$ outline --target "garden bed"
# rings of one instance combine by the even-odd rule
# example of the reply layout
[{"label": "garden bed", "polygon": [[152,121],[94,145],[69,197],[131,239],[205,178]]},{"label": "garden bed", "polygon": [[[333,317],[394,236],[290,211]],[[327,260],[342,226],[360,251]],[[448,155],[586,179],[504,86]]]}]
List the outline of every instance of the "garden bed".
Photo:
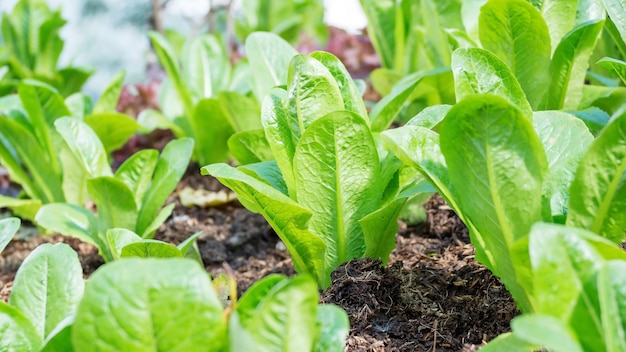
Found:
[{"label": "garden bed", "polygon": [[[354,260],[339,267],[332,275],[333,282],[329,289],[322,293],[322,302],[340,305],[350,316],[351,331],[347,344],[347,351],[474,351],[483,343],[508,330],[510,321],[517,313],[513,300],[500,282],[486,268],[475,261],[466,228],[440,197],[435,196],[426,204],[427,222],[415,227],[408,227],[402,224],[388,265],[383,267],[377,262],[367,259]],[[207,271],[215,276],[231,268],[237,280],[240,293],[260,278],[272,273],[294,275],[290,257],[279,239],[261,216],[249,212],[236,201],[217,207],[182,207],[175,192],[169,200],[177,203],[173,214],[157,233],[155,238],[177,244],[198,231],[204,231],[197,242]],[[103,263],[95,247],[67,237],[54,235],[33,238],[27,241],[13,241],[5,250],[0,260],[0,298],[7,300],[16,270],[27,255],[39,244],[47,242],[67,242],[78,252],[86,278]],[[225,190],[215,179],[198,175],[197,166],[191,166],[178,187],[178,192],[185,187],[215,191]]]}]

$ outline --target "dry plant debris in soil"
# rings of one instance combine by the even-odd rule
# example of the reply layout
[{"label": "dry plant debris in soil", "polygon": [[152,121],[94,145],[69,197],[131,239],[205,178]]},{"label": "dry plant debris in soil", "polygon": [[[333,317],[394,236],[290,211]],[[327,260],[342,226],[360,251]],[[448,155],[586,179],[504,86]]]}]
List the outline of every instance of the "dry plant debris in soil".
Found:
[{"label": "dry plant debris in soil", "polygon": [[[514,302],[499,280],[481,265],[475,262],[465,227],[440,197],[434,196],[426,205],[428,220],[420,226],[409,228],[402,226],[388,266],[382,268],[379,262],[367,259],[354,260],[339,267],[332,275],[333,283],[320,299],[326,303],[334,303],[344,308],[350,316],[351,328],[346,351],[474,351],[483,343],[508,330],[510,321],[517,313]],[[198,243],[206,268],[213,276],[224,272],[224,262],[233,269],[240,293],[260,278],[272,273],[294,274],[290,258],[283,245],[261,216],[248,212],[236,202],[219,207],[205,208],[182,206],[174,194],[169,201],[177,202],[173,215],[161,228],[155,238],[176,244],[198,231],[203,231]],[[17,269],[26,256],[39,244],[49,242],[66,242],[78,252],[86,278],[103,263],[94,247],[71,238],[54,235],[34,238],[28,241],[13,241],[5,250],[0,258],[0,298],[6,301]],[[215,179],[198,175],[196,166],[192,166],[178,188],[190,187],[216,191],[224,189]]]}]

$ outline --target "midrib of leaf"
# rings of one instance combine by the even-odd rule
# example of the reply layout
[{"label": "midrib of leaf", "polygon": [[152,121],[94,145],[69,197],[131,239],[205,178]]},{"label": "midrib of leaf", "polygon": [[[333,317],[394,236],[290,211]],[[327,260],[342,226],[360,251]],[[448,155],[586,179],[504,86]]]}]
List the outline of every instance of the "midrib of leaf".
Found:
[{"label": "midrib of leaf", "polygon": [[[298,84],[296,87],[296,100],[295,98],[296,110],[297,116],[296,116],[300,130],[298,134],[300,137],[304,132],[305,128],[301,110],[301,88]],[[299,80],[302,78],[300,77],[297,79]]]},{"label": "midrib of leaf", "polygon": [[618,167],[616,173],[616,177],[613,178],[609,185],[606,195],[603,199],[601,205],[595,218],[591,230],[593,232],[600,235],[600,229],[601,229],[605,219],[607,218],[612,199],[620,182],[622,176],[626,170],[626,162],[623,158],[621,163]]},{"label": "midrib of leaf", "polygon": [[343,212],[341,198],[342,200],[342,194],[341,181],[339,178],[339,174],[338,170],[339,166],[338,154],[337,152],[338,148],[337,143],[336,129],[334,129],[333,134],[335,134],[334,139],[334,148],[335,170],[335,183],[336,195],[335,200],[336,212],[337,234],[337,264],[344,262],[346,259],[346,243],[345,228],[343,220]]},{"label": "midrib of leaf", "polygon": [[512,241],[513,237],[508,223],[505,215],[502,210],[502,203],[499,197],[495,188],[496,181],[495,178],[495,174],[492,165],[492,153],[487,141],[485,141],[485,146],[487,166],[487,170],[489,182],[490,187],[489,188],[491,197],[495,207],[496,214],[501,230],[504,239],[507,246],[507,255],[509,255],[508,250],[512,245]]}]

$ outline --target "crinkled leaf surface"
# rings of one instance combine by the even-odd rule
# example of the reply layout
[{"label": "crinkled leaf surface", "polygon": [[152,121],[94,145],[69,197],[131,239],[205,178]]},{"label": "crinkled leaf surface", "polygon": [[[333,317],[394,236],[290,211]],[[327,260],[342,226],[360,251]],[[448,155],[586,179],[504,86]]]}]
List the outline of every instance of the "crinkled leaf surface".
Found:
[{"label": "crinkled leaf surface", "polygon": [[533,126],[541,141],[547,157],[549,173],[544,185],[544,195],[549,196],[549,200],[552,217],[563,217],[567,215],[568,210],[569,192],[570,186],[579,163],[585,153],[593,141],[593,136],[581,120],[567,113],[556,111],[534,112]]},{"label": "crinkled leaf surface", "polygon": [[530,120],[518,109],[503,98],[491,95],[467,97],[451,109],[441,127],[441,150],[446,160],[451,184],[456,194],[461,212],[465,214],[484,238],[486,249],[495,259],[491,269],[501,278],[516,300],[523,311],[531,311],[531,304],[524,288],[533,285],[529,273],[523,269],[527,259],[515,254],[515,249],[527,236],[533,223],[542,219],[542,186],[547,168],[546,157],[539,139],[533,130]]},{"label": "crinkled leaf surface", "polygon": [[537,109],[546,97],[549,80],[549,68],[551,51],[548,28],[539,11],[525,0],[490,0],[481,8],[479,25],[480,40],[482,47],[499,57],[509,68],[517,79],[531,106]]},{"label": "crinkled leaf surface", "polygon": [[288,189],[289,194],[293,199],[297,199],[292,163],[299,135],[294,132],[291,122],[288,112],[283,102],[286,98],[287,92],[281,89],[273,89],[270,93],[264,100],[262,106],[262,122],[267,140],[273,155],[280,169]]},{"label": "crinkled leaf surface", "polygon": [[291,256],[296,271],[303,273],[308,273],[315,277],[318,283],[322,288],[326,288],[330,283],[329,273],[326,272],[324,261],[325,243],[316,235],[309,230],[309,220],[311,216],[311,212],[296,203],[278,190],[259,180],[225,164],[214,164],[201,168],[203,175],[209,174],[215,177],[223,184],[235,192],[244,206],[253,212],[261,213],[285,244]]},{"label": "crinkled leaf surface", "polygon": [[226,322],[222,314],[222,306],[204,269],[195,262],[187,259],[124,259],[104,266],[92,275],[86,287],[84,297],[79,306],[72,332],[72,340],[76,350],[87,351],[203,351],[223,351],[226,344]]},{"label": "crinkled leaf surface", "polygon": [[478,48],[470,48],[468,49],[458,49],[453,52],[451,68],[454,76],[456,97],[459,102],[468,97],[473,95],[486,94],[493,94],[508,100],[511,103],[518,107],[529,119],[532,118],[532,109],[526,98],[524,93],[517,80],[511,71],[502,60],[490,52],[486,50]]},{"label": "crinkled leaf surface", "polygon": [[325,52],[314,52],[309,56],[317,60],[327,67],[332,75],[337,81],[345,106],[345,110],[353,112],[364,117],[368,116],[363,100],[360,93],[346,68],[340,60],[332,54]]},{"label": "crinkled leaf surface", "polygon": [[84,286],[81,266],[76,253],[72,248],[63,243],[53,245],[44,244],[36,248],[21,265],[16,275],[9,302],[13,306],[19,309],[33,324],[38,335],[42,339],[48,336],[53,329],[65,318],[74,313],[83,294]]},{"label": "crinkled leaf surface", "polygon": [[365,244],[361,227],[358,221],[368,214],[378,209],[382,186],[377,183],[380,173],[379,159],[371,133],[363,117],[346,111],[340,111],[328,115],[311,124],[302,136],[297,146],[293,164],[296,188],[298,189],[298,204],[311,211],[313,215],[309,223],[310,230],[326,242],[326,262],[328,270],[332,270],[342,263],[354,258],[362,257],[365,252]]},{"label": "crinkled leaf surface", "polygon": [[626,143],[626,112],[610,122],[591,145],[581,162],[571,186],[569,208],[568,225],[584,228],[601,235],[617,243],[621,243],[624,239],[624,232],[626,228]]},{"label": "crinkled leaf surface", "polygon": [[338,83],[329,70],[319,61],[311,57],[304,55],[296,55],[292,60],[289,66],[288,77],[288,90],[287,107],[289,115],[289,125],[295,138],[299,138],[304,131],[316,120],[330,113],[337,111],[344,110],[345,106]]}]

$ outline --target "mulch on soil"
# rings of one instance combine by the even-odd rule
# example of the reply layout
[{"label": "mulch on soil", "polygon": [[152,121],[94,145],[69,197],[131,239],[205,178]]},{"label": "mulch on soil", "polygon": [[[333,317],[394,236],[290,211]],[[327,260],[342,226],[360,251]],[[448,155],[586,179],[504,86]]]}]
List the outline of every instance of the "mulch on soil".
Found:
[{"label": "mulch on soil", "polygon": [[[426,205],[428,220],[419,226],[407,228],[402,225],[397,238],[397,248],[392,252],[389,265],[382,267],[379,262],[368,259],[354,260],[339,267],[332,275],[333,283],[327,291],[322,293],[321,302],[338,304],[350,315],[351,329],[346,351],[474,351],[483,343],[509,330],[509,321],[517,314],[514,303],[502,284],[483,266],[475,262],[465,227],[440,197],[434,196]],[[214,276],[226,272],[225,264],[229,265],[237,280],[240,293],[260,278],[273,273],[295,275],[288,253],[274,232],[260,215],[250,213],[236,201],[215,208],[183,207],[175,193],[169,200],[177,203],[173,214],[157,233],[154,238],[177,244],[198,231],[203,231],[197,243],[207,270]],[[15,273],[23,259],[40,243],[66,242],[78,252],[86,277],[103,263],[95,248],[78,240],[57,235],[34,238],[28,241],[13,240],[0,256],[0,299],[7,300]],[[191,166],[176,191],[186,186],[214,191],[225,189],[214,178],[199,175],[198,166]]]}]

